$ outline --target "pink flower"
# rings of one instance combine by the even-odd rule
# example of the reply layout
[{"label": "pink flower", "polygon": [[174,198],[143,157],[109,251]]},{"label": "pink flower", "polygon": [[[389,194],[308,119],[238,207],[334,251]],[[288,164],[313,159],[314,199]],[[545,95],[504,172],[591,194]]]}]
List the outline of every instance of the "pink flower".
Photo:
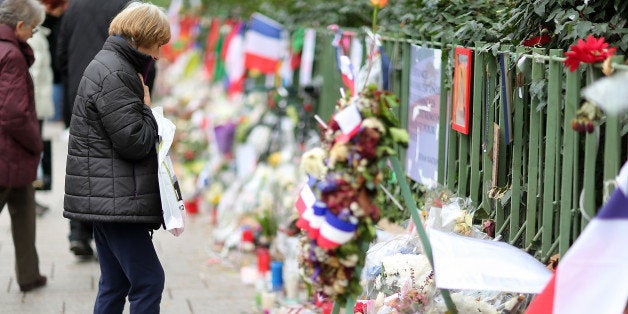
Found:
[{"label": "pink flower", "polygon": [[592,35],[588,35],[585,41],[581,39],[578,40],[577,44],[571,46],[569,51],[565,52],[566,58],[564,62],[571,72],[575,71],[579,66],[580,62],[590,64],[604,61],[605,59],[614,55],[616,48],[608,48],[608,43],[606,43],[604,36],[597,39]]}]

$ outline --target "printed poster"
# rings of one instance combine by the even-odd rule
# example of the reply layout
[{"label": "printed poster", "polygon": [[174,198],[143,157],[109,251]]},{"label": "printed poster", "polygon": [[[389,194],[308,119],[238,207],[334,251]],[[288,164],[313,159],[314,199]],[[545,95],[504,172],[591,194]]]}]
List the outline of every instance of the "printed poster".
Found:
[{"label": "printed poster", "polygon": [[434,187],[437,183],[438,157],[439,144],[438,140],[440,99],[441,65],[441,50],[411,45],[411,61],[408,115],[408,132],[410,137],[406,160],[407,175],[413,180],[429,187]]}]

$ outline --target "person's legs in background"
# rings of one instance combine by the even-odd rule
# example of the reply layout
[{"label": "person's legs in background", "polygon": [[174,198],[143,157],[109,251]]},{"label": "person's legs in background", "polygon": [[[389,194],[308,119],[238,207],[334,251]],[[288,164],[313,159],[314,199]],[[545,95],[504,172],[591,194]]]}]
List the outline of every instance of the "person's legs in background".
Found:
[{"label": "person's legs in background", "polygon": [[[52,170],[51,166],[51,156],[48,155],[51,153],[51,141],[44,141],[44,149],[40,161],[40,167],[38,171],[38,181],[41,180],[39,188],[46,190],[51,188],[51,181],[52,179],[50,175]],[[49,206],[44,205],[35,200],[36,210],[36,215],[41,216],[49,210]],[[43,133],[44,120],[38,120],[40,132],[41,137]],[[39,171],[41,171],[41,178],[39,172]]]},{"label": "person's legs in background", "polygon": [[53,86],[53,94],[52,92],[54,107],[54,115],[52,119],[52,121],[61,121],[63,118],[63,84],[61,83],[54,83]]},{"label": "person's legs in background", "polygon": [[93,236],[93,227],[91,222],[85,222],[73,220],[70,220],[70,233],[69,237],[70,243],[70,249],[76,256],[83,257],[92,257],[94,253],[90,243]]},{"label": "person's legs in background", "polygon": [[31,185],[23,187],[13,188],[0,187],[0,213],[5,204],[7,204],[11,219],[11,227],[15,253],[15,262],[16,278],[21,291],[26,292],[46,285],[47,278],[41,275],[39,269],[39,261],[35,243],[36,237],[36,227],[35,210],[34,189]]},{"label": "person's legs in background", "polygon": [[[70,125],[72,115],[73,103],[73,102],[64,100],[63,98],[62,109],[62,116],[64,124],[66,129],[68,129]],[[66,86],[62,87],[65,88],[69,88]],[[64,96],[65,98],[65,93]]]}]

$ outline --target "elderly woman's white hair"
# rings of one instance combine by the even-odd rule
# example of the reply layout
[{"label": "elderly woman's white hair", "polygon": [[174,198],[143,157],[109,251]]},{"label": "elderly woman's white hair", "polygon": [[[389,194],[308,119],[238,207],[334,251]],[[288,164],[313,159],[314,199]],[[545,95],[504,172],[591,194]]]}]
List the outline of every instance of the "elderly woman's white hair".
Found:
[{"label": "elderly woman's white hair", "polygon": [[0,0],[0,24],[4,24],[9,26],[14,29],[20,20],[29,25],[34,26],[40,25],[43,21],[45,17],[45,7],[37,0]]}]

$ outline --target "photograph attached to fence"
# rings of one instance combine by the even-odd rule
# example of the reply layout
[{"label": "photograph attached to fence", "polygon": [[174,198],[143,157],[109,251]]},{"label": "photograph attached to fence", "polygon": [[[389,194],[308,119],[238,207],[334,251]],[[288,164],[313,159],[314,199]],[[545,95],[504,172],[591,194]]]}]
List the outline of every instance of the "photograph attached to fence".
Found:
[{"label": "photograph attached to fence", "polygon": [[472,50],[466,48],[458,47],[455,49],[454,60],[454,78],[453,91],[452,114],[452,128],[457,131],[464,134],[469,134],[470,97],[472,69]]}]

